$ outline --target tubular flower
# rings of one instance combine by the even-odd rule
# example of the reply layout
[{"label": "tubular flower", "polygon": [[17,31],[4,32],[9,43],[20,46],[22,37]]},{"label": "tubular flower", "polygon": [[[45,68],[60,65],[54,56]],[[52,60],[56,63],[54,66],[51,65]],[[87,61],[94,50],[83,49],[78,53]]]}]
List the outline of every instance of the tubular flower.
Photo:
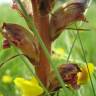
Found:
[{"label": "tubular flower", "polygon": [[89,77],[90,79],[89,74],[92,75],[92,73],[93,73],[95,68],[93,64],[92,63],[88,63],[88,67],[87,65],[81,68],[81,72],[78,73],[78,84],[82,84],[86,83],[89,79]]},{"label": "tubular flower", "polygon": [[4,75],[2,78],[2,82],[8,84],[10,84],[12,82],[13,78],[9,75]]},{"label": "tubular flower", "polygon": [[77,85],[77,81],[78,79],[77,74],[81,71],[78,65],[77,64],[73,64],[72,63],[68,64],[63,64],[59,67],[59,71],[61,76],[65,83],[66,85],[67,83],[68,87],[70,87],[74,89],[78,89],[80,87],[78,83]]},{"label": "tubular flower", "polygon": [[43,89],[42,88],[39,84],[37,80],[33,77],[32,76],[32,80],[27,80],[23,78],[18,77],[18,78],[15,79],[14,82],[17,87],[21,90],[22,94],[22,96],[37,96],[42,94],[43,93]]}]

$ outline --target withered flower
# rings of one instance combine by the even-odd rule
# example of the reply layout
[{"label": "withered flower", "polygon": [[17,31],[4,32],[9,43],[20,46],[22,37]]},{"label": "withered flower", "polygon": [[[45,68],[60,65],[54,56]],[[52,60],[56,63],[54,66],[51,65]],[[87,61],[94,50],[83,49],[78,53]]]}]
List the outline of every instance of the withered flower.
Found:
[{"label": "withered flower", "polygon": [[77,0],[72,0],[72,1],[65,3],[58,9],[53,13],[51,18],[50,21],[50,34],[51,40],[54,40],[55,39],[60,35],[61,31],[65,29],[66,27],[75,22],[78,21],[83,20],[81,21],[86,21],[86,19],[83,13],[84,13],[84,12],[86,8],[86,7],[87,0],[83,0],[86,1],[86,2],[82,2],[82,0],[78,0],[76,1]]},{"label": "withered flower", "polygon": [[[71,63],[69,64],[63,64],[59,65],[58,70],[59,71],[61,76],[63,80],[66,85],[66,87],[74,89],[76,89],[80,88],[80,86],[87,83],[90,79],[90,77],[91,76],[94,71],[94,67],[95,68],[93,64],[92,63],[88,63],[87,67],[86,65],[82,67],[81,67],[76,64]],[[51,80],[50,78],[51,83],[50,88],[52,91],[57,90],[60,88],[61,88],[61,87],[55,75],[53,74],[55,73],[51,73],[51,78],[50,76]],[[89,77],[89,73],[90,75]]]},{"label": "withered flower", "polygon": [[[78,89],[80,86],[77,81],[78,79],[78,75],[77,75],[80,71],[81,73],[81,71],[78,65],[76,64],[71,63],[69,64],[63,64],[59,65],[58,70],[63,80],[66,85],[66,87],[73,88],[74,89]],[[52,72],[50,76],[50,85],[49,89],[52,91],[55,91],[59,89],[60,87],[61,89],[61,86],[57,78],[56,79],[56,75]]]},{"label": "withered flower", "polygon": [[60,64],[59,71],[61,76],[65,83],[66,84],[71,87],[75,89],[78,89],[80,87],[77,82],[78,78],[77,74],[79,74],[77,73],[81,71],[78,65],[76,64],[62,64],[61,66]]},{"label": "withered flower", "polygon": [[2,33],[5,38],[12,43],[17,47],[20,48],[23,53],[29,58],[31,58],[29,59],[33,61],[31,62],[38,62],[39,58],[38,60],[38,52],[39,54],[38,49],[37,41],[35,40],[34,39],[34,35],[29,31],[25,28],[20,25],[16,24],[6,23],[4,23],[2,29],[3,29],[3,33]]}]

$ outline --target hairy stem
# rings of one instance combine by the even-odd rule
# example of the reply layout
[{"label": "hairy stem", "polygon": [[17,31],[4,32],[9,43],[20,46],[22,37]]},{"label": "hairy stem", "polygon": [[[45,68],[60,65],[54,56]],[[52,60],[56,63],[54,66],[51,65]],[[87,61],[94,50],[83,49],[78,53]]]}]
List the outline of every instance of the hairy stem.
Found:
[{"label": "hairy stem", "polygon": [[[37,31],[35,26],[32,21],[29,21],[30,18],[28,17],[26,20],[26,24],[27,22],[28,26],[30,29],[35,35],[36,36],[39,43],[42,48],[43,49],[48,60],[50,65],[51,65],[54,70],[54,71],[56,74],[57,78],[59,81],[59,82],[64,90],[65,91],[65,95],[67,96],[67,92],[68,92],[70,91],[66,88],[64,83],[57,69],[51,59],[51,57],[47,49],[40,36]],[[20,5],[23,4],[18,2],[19,1],[21,0],[17,0],[17,1],[19,5],[22,6]],[[23,9],[24,7],[22,9],[23,13],[24,13]],[[34,0],[33,0],[34,2],[36,1]],[[45,68],[45,70],[46,70],[46,69]]]},{"label": "hairy stem", "polygon": [[[40,9],[39,11],[38,6],[40,5],[38,1],[39,0],[30,0],[32,1],[33,11],[34,23],[35,21],[36,27],[37,29],[39,34],[43,41],[46,47],[50,54],[51,50],[51,43],[49,39],[49,33],[48,35],[49,31],[49,15],[47,14],[42,16],[40,13]],[[39,46],[39,50],[40,52],[39,57],[40,59],[39,64],[40,65],[36,66],[36,71],[38,76],[44,84],[45,85],[47,86],[48,82],[48,78],[50,71],[50,65],[44,51],[41,47],[42,46]]]}]

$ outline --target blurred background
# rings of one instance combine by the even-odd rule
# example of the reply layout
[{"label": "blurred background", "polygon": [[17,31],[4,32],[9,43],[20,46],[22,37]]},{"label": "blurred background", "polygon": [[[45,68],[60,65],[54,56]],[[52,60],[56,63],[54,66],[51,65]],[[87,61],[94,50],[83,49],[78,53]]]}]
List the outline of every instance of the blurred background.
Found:
[{"label": "blurred background", "polygon": [[0,0],[0,4],[4,3],[2,4],[6,3],[10,3],[8,4],[12,3],[12,0]]},{"label": "blurred background", "polygon": [[[8,58],[9,58],[17,54],[21,51],[11,46],[10,48],[5,49],[2,47],[4,38],[3,38],[1,34],[0,35],[0,64],[4,63],[4,67],[3,65],[0,69],[0,96],[18,96],[20,95],[18,91],[14,85],[13,81],[14,79],[15,78],[19,76],[22,77],[30,79],[32,75],[31,73],[26,66],[25,62],[30,64],[30,62],[23,56],[18,56],[8,61],[7,62]],[[93,2],[90,6],[86,15],[86,19],[88,20],[88,23],[83,22],[80,28],[85,29],[90,29],[87,31],[80,31],[80,35],[85,52],[86,58],[87,58],[87,62],[90,62],[96,65],[96,4]],[[66,63],[67,57],[69,56],[70,50],[74,41],[75,37],[76,30],[74,33],[73,30],[64,30],[64,31],[59,37],[56,41],[53,42],[52,46],[52,50],[55,51],[60,58],[59,58],[55,56],[53,59],[54,62],[56,62],[56,65]],[[27,26],[24,20],[16,11],[11,8],[12,1],[10,0],[0,0],[0,25],[1,27],[4,22],[7,22],[19,24],[24,26],[27,27]],[[81,46],[78,38],[75,43],[74,47],[71,53],[70,58],[69,60],[75,63],[81,64],[81,65],[85,63],[85,62]],[[82,92],[75,95],[77,96],[94,96],[93,93],[93,89],[89,86],[91,86],[89,82],[89,85],[85,85],[78,91]],[[55,6],[55,8],[59,7],[61,4],[65,2],[65,0],[58,0],[58,1]],[[57,49],[63,49],[62,54],[58,52],[57,53]],[[95,80],[93,77],[92,80],[93,78],[94,88],[96,87]],[[70,26],[68,27],[74,27],[74,25]],[[34,69],[32,65],[31,66],[33,69],[34,72]],[[68,94],[69,96],[71,95],[69,94]],[[63,93],[59,93],[61,94]],[[63,95],[59,95],[61,96]],[[75,96],[74,94],[73,96]],[[22,59],[23,58],[25,59]]]}]

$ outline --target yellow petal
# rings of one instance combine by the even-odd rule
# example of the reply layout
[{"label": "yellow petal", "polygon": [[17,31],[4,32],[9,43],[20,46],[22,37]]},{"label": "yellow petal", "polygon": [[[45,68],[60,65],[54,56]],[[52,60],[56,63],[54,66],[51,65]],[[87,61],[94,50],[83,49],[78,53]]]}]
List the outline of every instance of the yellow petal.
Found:
[{"label": "yellow petal", "polygon": [[88,63],[88,66],[85,66],[85,69],[88,71],[86,72],[90,71],[88,72],[93,73],[95,68],[93,64],[92,63]]},{"label": "yellow petal", "polygon": [[[43,90],[35,79],[34,77],[30,82],[30,80],[26,80],[23,78],[16,78],[14,81],[16,86],[19,88],[24,96],[37,96],[43,93]],[[32,83],[32,81],[33,81],[33,82]]]},{"label": "yellow petal", "polygon": [[60,55],[64,54],[64,49],[62,48],[57,48],[56,47],[55,52]]},{"label": "yellow petal", "polygon": [[32,77],[32,78],[31,82],[35,84],[39,84],[35,77]]},{"label": "yellow petal", "polygon": [[80,71],[77,75],[78,77],[77,83],[78,81],[78,84],[83,84],[87,82],[88,80],[88,74],[86,70],[84,69],[83,68],[81,73]]},{"label": "yellow petal", "polygon": [[82,84],[86,83],[89,79],[89,72],[91,76],[92,72],[93,73],[95,68],[93,64],[92,63],[88,63],[88,67],[87,65],[81,68],[81,72],[80,72],[77,74],[78,78],[78,84]]},{"label": "yellow petal", "polygon": [[62,59],[64,56],[64,49],[62,48],[53,48],[53,52],[55,53],[52,54],[52,58],[55,59]]},{"label": "yellow petal", "polygon": [[4,75],[2,78],[2,82],[7,84],[12,82],[12,77],[9,75]]}]

